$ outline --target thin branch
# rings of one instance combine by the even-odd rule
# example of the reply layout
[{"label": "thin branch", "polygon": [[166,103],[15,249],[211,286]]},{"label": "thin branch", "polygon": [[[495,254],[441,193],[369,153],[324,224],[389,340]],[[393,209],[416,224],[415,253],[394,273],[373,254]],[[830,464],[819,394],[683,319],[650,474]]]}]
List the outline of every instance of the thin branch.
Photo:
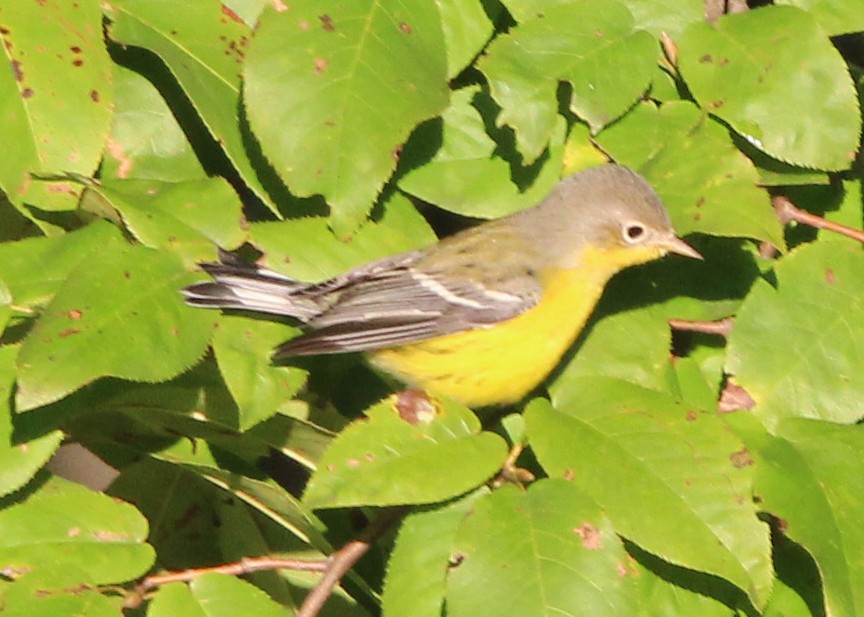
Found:
[{"label": "thin branch", "polygon": [[855,240],[864,243],[864,231],[846,226],[829,220],[796,207],[788,198],[782,195],[773,195],[772,204],[779,220],[783,225],[793,222],[810,226],[819,229],[823,229],[837,233]]},{"label": "thin branch", "polygon": [[383,511],[380,515],[367,526],[356,540],[349,542],[333,554],[327,561],[327,565],[322,578],[306,597],[296,617],[316,617],[330,596],[334,587],[338,584],[341,579],[371,547],[374,540],[381,536],[404,513],[405,508],[399,507]]},{"label": "thin branch", "polygon": [[734,318],[730,317],[716,321],[695,321],[679,319],[668,319],[668,325],[674,330],[719,335],[724,337],[728,337],[731,331],[734,322]]},{"label": "thin branch", "polygon": [[307,560],[303,559],[286,559],[267,557],[257,557],[255,558],[244,558],[237,562],[217,566],[197,568],[152,575],[144,578],[133,590],[129,592],[124,602],[124,608],[134,608],[140,605],[148,591],[163,585],[174,582],[189,582],[207,573],[218,573],[237,576],[256,572],[282,569],[298,571],[319,572],[325,572],[330,564],[328,559]]}]

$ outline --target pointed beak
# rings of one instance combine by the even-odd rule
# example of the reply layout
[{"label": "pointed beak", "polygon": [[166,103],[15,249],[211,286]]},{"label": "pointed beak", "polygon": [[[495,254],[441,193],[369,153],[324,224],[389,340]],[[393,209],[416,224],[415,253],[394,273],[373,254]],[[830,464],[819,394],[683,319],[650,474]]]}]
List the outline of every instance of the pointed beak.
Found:
[{"label": "pointed beak", "polygon": [[700,260],[704,260],[702,255],[678,237],[672,236],[671,238],[664,240],[661,246],[670,252],[684,256]]}]

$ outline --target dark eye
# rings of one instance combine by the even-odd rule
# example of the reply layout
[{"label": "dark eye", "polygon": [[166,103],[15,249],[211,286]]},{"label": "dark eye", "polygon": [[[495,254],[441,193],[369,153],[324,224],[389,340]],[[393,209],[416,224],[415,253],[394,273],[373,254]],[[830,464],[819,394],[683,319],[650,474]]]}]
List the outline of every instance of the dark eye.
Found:
[{"label": "dark eye", "polygon": [[624,225],[623,230],[622,229],[624,240],[631,244],[640,242],[644,237],[646,233],[646,229],[643,224],[636,222],[631,222]]}]

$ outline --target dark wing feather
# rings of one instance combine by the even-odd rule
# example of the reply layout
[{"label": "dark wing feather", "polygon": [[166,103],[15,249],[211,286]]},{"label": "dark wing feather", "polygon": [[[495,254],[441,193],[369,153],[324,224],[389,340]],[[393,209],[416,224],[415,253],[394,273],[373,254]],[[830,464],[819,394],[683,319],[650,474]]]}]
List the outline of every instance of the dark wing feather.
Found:
[{"label": "dark wing feather", "polygon": [[280,357],[368,350],[397,346],[465,330],[482,328],[515,317],[536,304],[540,294],[540,284],[528,273],[523,273],[520,281],[514,281],[519,274],[513,273],[501,287],[452,276],[452,272],[436,274],[421,271],[411,267],[401,267],[354,280],[342,288],[338,301],[328,310],[308,322],[309,331],[281,346],[276,354]]}]

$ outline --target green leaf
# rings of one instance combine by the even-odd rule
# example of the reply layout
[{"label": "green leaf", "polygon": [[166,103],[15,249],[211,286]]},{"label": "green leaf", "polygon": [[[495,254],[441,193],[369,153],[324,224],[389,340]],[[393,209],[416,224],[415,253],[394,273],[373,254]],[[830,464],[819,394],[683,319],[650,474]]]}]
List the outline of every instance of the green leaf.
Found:
[{"label": "green leaf", "polygon": [[322,193],[332,208],[332,225],[339,235],[353,232],[370,210],[379,192],[395,168],[399,148],[418,123],[441,112],[447,105],[447,61],[439,13],[434,0],[417,0],[399,5],[368,0],[333,2],[329,0],[303,0],[291,3],[291,11],[267,11],[260,20],[244,69],[244,101],[251,126],[265,154],[293,192],[301,197]]},{"label": "green leaf", "polygon": [[117,227],[105,222],[97,222],[64,236],[30,238],[16,242],[0,243],[0,278],[7,284],[13,303],[17,306],[30,308],[42,305],[48,302],[71,273],[87,257],[119,242],[121,237]]},{"label": "green leaf", "polygon": [[864,455],[864,426],[846,427],[820,421],[789,418],[778,423],[776,437],[764,436],[753,444],[759,456],[756,477],[756,491],[762,500],[762,508],[784,520],[784,533],[811,553],[818,567],[824,589],[826,614],[847,617],[861,614],[864,609],[864,532],[860,524],[864,511],[864,479],[851,461],[859,461]]},{"label": "green leaf", "polygon": [[484,491],[480,490],[450,504],[412,513],[403,520],[393,550],[388,561],[382,601],[382,614],[386,617],[400,617],[408,614],[414,617],[440,617],[445,595],[447,574],[453,545],[460,526]]},{"label": "green leaf", "polygon": [[173,255],[114,241],[80,263],[48,306],[25,340],[18,357],[18,390],[16,399],[19,410],[29,410],[55,401],[97,378],[110,375],[138,381],[162,381],[170,378],[192,365],[204,353],[213,325],[212,315],[185,306],[177,291],[193,280]]},{"label": "green leaf", "polygon": [[258,511],[297,538],[322,552],[332,552],[332,547],[322,535],[320,529],[322,525],[307,508],[286,491],[271,481],[267,482],[241,477],[214,467],[186,465],[186,467],[220,488],[231,493],[254,509]]},{"label": "green leaf", "polygon": [[508,450],[503,439],[491,433],[480,431],[480,422],[471,411],[454,403],[442,402],[420,396],[420,400],[406,401],[396,394],[367,410],[365,420],[355,422],[342,431],[325,453],[304,494],[304,503],[312,508],[330,508],[354,505],[388,505],[430,503],[445,500],[469,491],[490,478],[503,464]]},{"label": "green leaf", "polygon": [[152,566],[154,555],[151,547],[144,543],[148,533],[146,521],[132,505],[117,502],[105,495],[93,492],[77,484],[55,478],[47,483],[23,502],[0,511],[0,563],[5,571],[27,574],[43,569],[52,570],[68,566],[84,575],[95,584],[121,583],[142,575]]},{"label": "green leaf", "polygon": [[220,145],[246,185],[274,214],[279,215],[275,203],[261,180],[260,161],[256,161],[247,149],[243,128],[238,118],[240,102],[240,73],[252,30],[240,20],[227,17],[220,2],[175,3],[168,11],[161,0],[112,0],[110,37],[120,44],[138,46],[152,51],[164,61],[195,108],[216,142]]},{"label": "green leaf", "polygon": [[618,616],[632,614],[635,609],[637,579],[629,566],[627,555],[609,520],[598,505],[570,482],[546,479],[531,485],[526,492],[507,485],[478,501],[459,529],[453,551],[458,561],[447,576],[447,615],[453,617],[484,615],[518,615],[527,617],[555,615]]},{"label": "green leaf", "polygon": [[75,564],[68,563],[49,570],[40,570],[8,585],[2,592],[3,611],[4,617],[31,617],[35,615],[42,617],[68,617],[72,615],[85,617],[116,617],[123,612],[122,600],[119,596],[109,597],[100,591],[86,573],[78,569]]},{"label": "green leaf", "polygon": [[592,375],[614,377],[638,385],[654,389],[661,389],[671,349],[671,333],[664,317],[654,306],[641,309],[618,313],[604,317],[592,325],[570,361],[559,371],[549,390],[554,394],[569,389],[571,381]]},{"label": "green leaf", "polygon": [[472,61],[481,51],[493,34],[493,25],[489,20],[482,2],[478,0],[437,0],[443,32],[448,63],[447,77],[451,79],[455,77],[464,69],[470,65]]},{"label": "green leaf", "polygon": [[185,134],[175,118],[170,107],[153,84],[141,75],[121,66],[114,65],[115,109],[111,136],[99,175],[103,182],[107,179],[141,178],[173,182],[202,179],[207,177]]},{"label": "green leaf", "polygon": [[240,429],[245,430],[274,415],[285,401],[294,396],[305,381],[306,372],[297,368],[285,366],[274,366],[270,358],[275,346],[296,335],[298,329],[278,323],[224,315],[220,317],[213,341],[213,347],[220,370],[233,397],[237,403],[240,413]]},{"label": "green leaf", "polygon": [[[470,87],[454,92],[449,109],[442,116],[442,144],[431,161],[408,171],[399,181],[400,189],[446,210],[470,217],[493,218],[506,215],[538,203],[560,181],[566,122],[558,116],[549,146],[549,156],[537,163],[541,168],[530,186],[524,191],[514,182],[510,163],[496,154],[498,146],[487,134],[483,118],[477,108],[480,92],[478,88]],[[431,126],[425,125],[411,137],[424,146],[435,140],[425,132],[437,131],[438,124]]]},{"label": "green leaf", "polygon": [[[692,94],[703,107],[726,122],[751,144],[779,160],[802,166],[830,170],[848,169],[857,149],[861,127],[860,112],[855,90],[843,60],[812,15],[792,7],[770,6],[722,17],[713,24],[693,23],[679,40],[679,68]],[[794,105],[789,105],[789,93],[794,93]]]},{"label": "green leaf", "polygon": [[757,403],[754,412],[772,427],[782,417],[795,416],[817,418],[845,423],[854,423],[864,416],[864,375],[858,370],[864,334],[858,325],[864,320],[864,303],[860,291],[864,283],[864,256],[856,243],[819,241],[796,249],[777,263],[774,271],[778,282],[775,287],[765,281],[758,281],[740,309],[730,338],[726,368]]},{"label": "green leaf", "polygon": [[11,318],[12,312],[12,297],[6,284],[0,278],[0,334],[2,334]]},{"label": "green leaf", "polygon": [[320,281],[340,274],[346,270],[376,259],[429,245],[435,242],[436,238],[427,222],[404,196],[395,193],[386,201],[384,216],[378,221],[365,223],[352,237],[343,240],[333,232],[324,218],[308,218],[277,222],[252,224],[249,231],[250,241],[265,253],[267,267],[301,280]]},{"label": "green leaf", "polygon": [[175,617],[179,615],[186,617],[236,617],[240,615],[254,615],[258,617],[285,617],[285,608],[274,602],[261,590],[247,582],[231,576],[213,573],[208,573],[194,579],[188,586],[178,583],[163,586],[155,597],[148,612],[148,617]]},{"label": "green leaf", "polygon": [[46,431],[42,434],[21,436],[22,428],[10,405],[15,375],[15,361],[18,350],[18,346],[6,345],[0,347],[0,496],[6,495],[24,486],[49,460],[61,443],[63,436],[60,430]]},{"label": "green leaf", "polygon": [[37,204],[42,210],[64,210],[76,207],[80,187],[68,182],[49,187],[43,182],[31,182],[27,173],[58,174],[69,172],[90,176],[97,168],[110,127],[113,105],[112,70],[102,36],[102,17],[98,1],[81,2],[5,3],[0,8],[0,30],[12,71],[1,71],[0,84],[0,129],[4,142],[4,155],[0,164],[0,186],[20,209],[24,201]]},{"label": "green leaf", "polygon": [[227,182],[220,178],[209,178],[175,183],[149,180],[106,180],[89,190],[100,196],[119,212],[130,232],[146,246],[178,253],[189,267],[198,262],[215,259],[215,246],[233,250],[243,243],[246,235],[240,226],[242,215],[240,201]]},{"label": "green leaf", "polygon": [[552,476],[573,475],[573,482],[597,501],[614,523],[616,532],[671,563],[723,577],[745,591],[758,607],[767,601],[772,577],[767,527],[758,520],[750,495],[751,472],[743,446],[716,417],[675,402],[669,396],[613,379],[595,377],[574,381],[570,389],[556,393],[554,409],[543,399],[534,400],[525,411],[530,445],[544,469]]},{"label": "green leaf", "polygon": [[[665,32],[674,38],[685,26],[692,22],[704,19],[704,2],[700,0],[618,0],[629,9],[639,27],[658,37],[661,32]],[[543,13],[554,7],[571,3],[573,0],[502,0],[513,17],[520,23],[532,19],[539,13]]]},{"label": "green leaf", "polygon": [[775,4],[795,6],[809,12],[819,23],[828,35],[833,36],[844,34],[864,31],[864,12],[860,2],[845,0],[775,0]]},{"label": "green leaf", "polygon": [[616,0],[585,0],[581,2],[552,7],[524,22],[493,42],[479,65],[489,82],[492,95],[503,109],[497,123],[514,127],[519,149],[526,161],[534,161],[543,152],[553,133],[558,109],[556,94],[559,82],[566,81],[572,85],[571,109],[588,123],[595,133],[618,118],[647,90],[658,53],[657,43],[648,33],[636,28],[632,14]]},{"label": "green leaf", "polygon": [[696,231],[715,235],[749,237],[768,241],[780,248],[785,247],[781,227],[771,208],[767,194],[756,186],[759,178],[751,162],[730,143],[727,131],[688,102],[670,102],[658,109],[650,103],[642,104],[597,137],[600,145],[618,161],[641,172],[650,182],[667,206],[676,229],[681,235]]}]

